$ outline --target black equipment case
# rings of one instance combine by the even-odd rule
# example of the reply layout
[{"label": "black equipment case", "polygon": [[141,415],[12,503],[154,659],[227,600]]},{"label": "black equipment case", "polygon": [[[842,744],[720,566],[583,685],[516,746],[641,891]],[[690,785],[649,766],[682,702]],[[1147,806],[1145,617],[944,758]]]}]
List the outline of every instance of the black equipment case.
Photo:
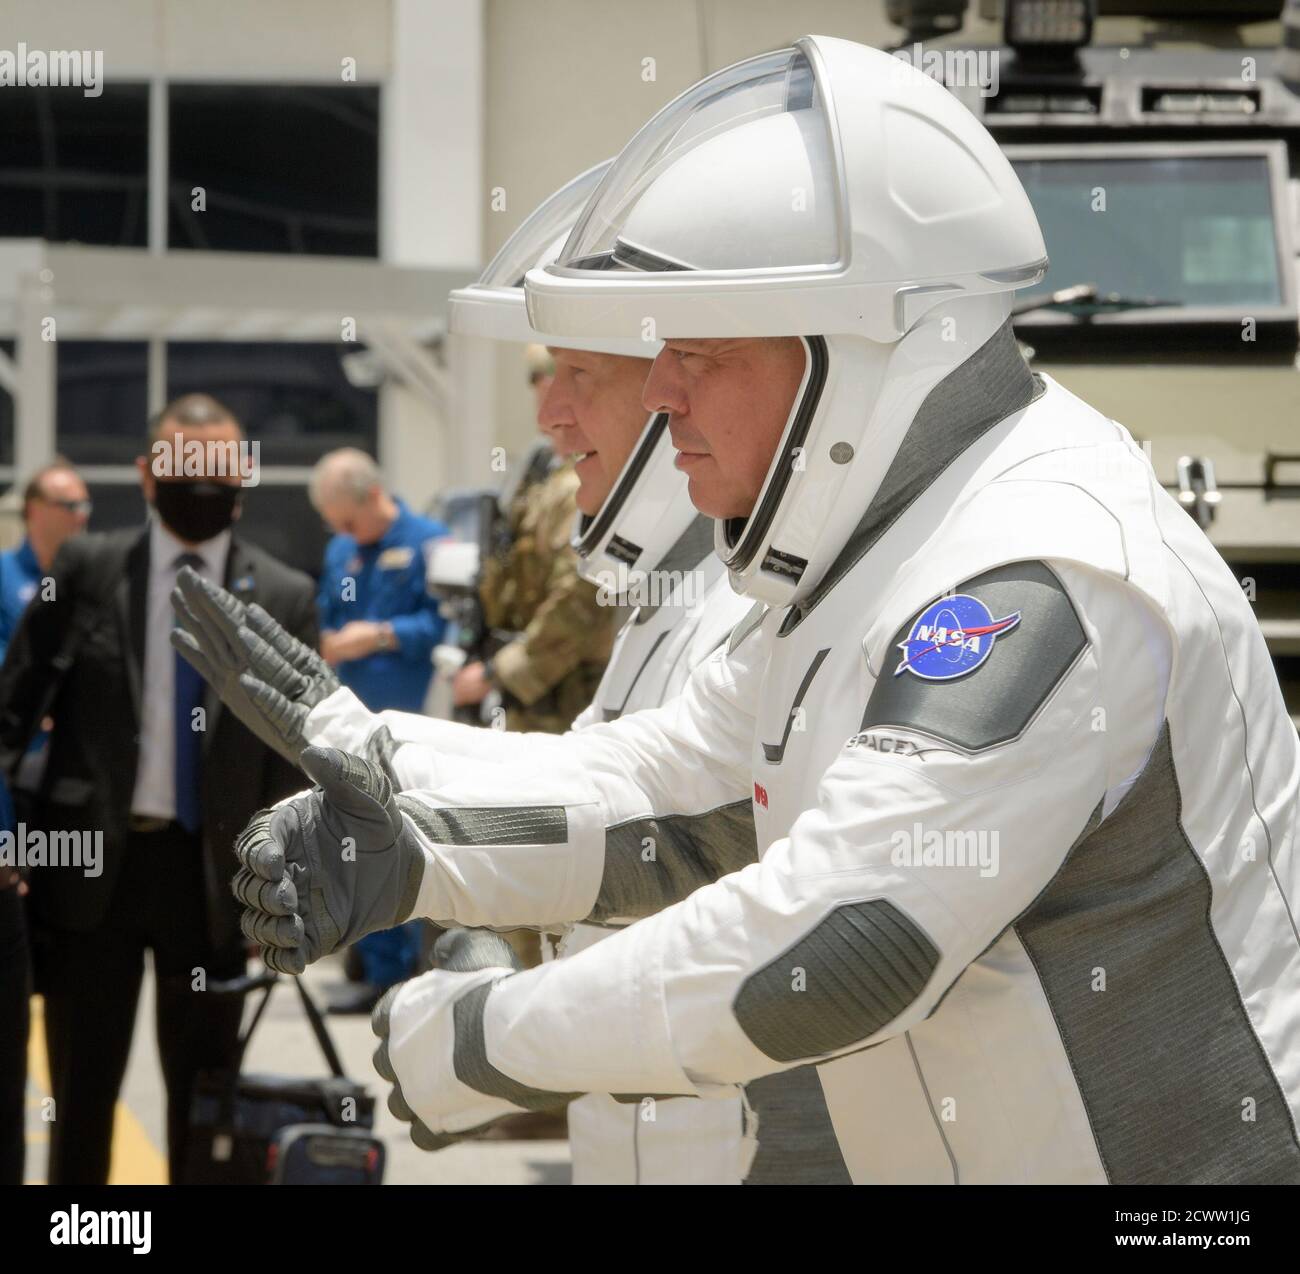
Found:
[{"label": "black equipment case", "polygon": [[230,1072],[204,1072],[198,1078],[191,1105],[185,1171],[185,1184],[381,1184],[385,1159],[383,1143],[373,1135],[374,1101],[364,1086],[347,1079],[323,1018],[299,977],[292,979],[331,1074],[319,1078],[244,1073],[243,1057],[279,976],[272,972],[210,984],[207,994],[244,996],[259,989],[263,992],[247,1028],[241,1034],[236,1064]]}]

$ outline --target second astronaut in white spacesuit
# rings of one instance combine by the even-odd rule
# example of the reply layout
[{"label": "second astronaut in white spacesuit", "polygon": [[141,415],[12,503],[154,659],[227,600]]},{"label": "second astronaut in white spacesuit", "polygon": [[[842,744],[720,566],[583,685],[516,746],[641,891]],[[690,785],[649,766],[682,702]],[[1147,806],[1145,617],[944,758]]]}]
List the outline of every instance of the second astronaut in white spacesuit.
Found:
[{"label": "second astronaut in white spacesuit", "polygon": [[[602,589],[608,603],[631,607],[592,704],[572,723],[575,730],[658,705],[678,694],[692,671],[722,645],[750,605],[730,589],[726,570],[714,553],[713,523],[692,506],[668,436],[666,416],[640,408],[641,389],[658,342],[594,338],[552,349],[557,370],[537,419],[560,457],[578,456],[580,516],[573,536],[582,574]],[[328,745],[369,756],[401,787],[420,787],[440,754],[451,753],[498,767],[503,785],[522,767],[545,767],[552,736],[508,734],[397,712],[371,713],[332,677],[314,653],[298,647],[267,617],[257,612],[241,643],[238,628],[248,617],[241,604],[195,575],[186,575],[179,590],[177,646],[219,682],[245,672],[264,681],[257,708],[245,693],[231,704],[295,761],[306,744]],[[751,1092],[701,1107],[697,1101],[620,1103],[596,1093],[574,1100],[567,1113],[575,1184],[733,1184],[743,1180],[828,1183],[847,1179],[815,1076],[809,1069],[758,1081]],[[553,261],[583,204],[609,167],[607,162],[583,174],[549,197],[512,235],[477,282],[452,294],[449,327],[461,336],[511,342],[542,339],[526,322],[522,284],[524,271]],[[611,923],[569,925],[559,947],[561,957],[586,949],[617,930]],[[757,858],[748,805],[739,816],[733,869]],[[265,681],[283,685],[286,676],[300,692],[291,704]]]},{"label": "second astronaut in white spacesuit", "polygon": [[[380,1063],[408,1117],[428,1133],[464,1132],[502,1114],[590,1094],[716,1097],[760,1076],[814,1062],[851,1178],[875,1182],[1300,1182],[1300,877],[1295,848],[1300,752],[1258,625],[1233,577],[1121,428],[1026,366],[1009,327],[1010,295],[1044,271],[1042,234],[1011,168],[983,127],[939,87],[877,51],[814,37],[711,76],[665,109],[623,151],[554,265],[528,275],[530,316],[552,334],[655,332],[665,343],[646,386],[646,407],[667,412],[697,506],[718,518],[717,550],[756,608],[671,704],[558,739],[545,774],[523,773],[507,791],[453,755],[441,756],[418,788],[395,797],[369,764],[329,754],[330,782],[257,819],[240,840],[250,922],[283,960],[309,960],[408,913],[484,926],[645,917],[575,958],[525,972],[426,973],[383,1006]],[[740,801],[752,807],[761,861],[725,875]],[[364,864],[338,864],[343,835],[367,849]]]}]

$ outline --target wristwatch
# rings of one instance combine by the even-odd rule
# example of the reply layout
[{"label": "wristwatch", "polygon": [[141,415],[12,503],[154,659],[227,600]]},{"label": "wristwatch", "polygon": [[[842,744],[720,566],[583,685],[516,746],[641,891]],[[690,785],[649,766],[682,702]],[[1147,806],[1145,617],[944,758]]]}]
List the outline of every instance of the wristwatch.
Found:
[{"label": "wristwatch", "polygon": [[391,623],[384,622],[379,624],[377,650],[382,651],[397,651],[399,647],[399,641]]}]

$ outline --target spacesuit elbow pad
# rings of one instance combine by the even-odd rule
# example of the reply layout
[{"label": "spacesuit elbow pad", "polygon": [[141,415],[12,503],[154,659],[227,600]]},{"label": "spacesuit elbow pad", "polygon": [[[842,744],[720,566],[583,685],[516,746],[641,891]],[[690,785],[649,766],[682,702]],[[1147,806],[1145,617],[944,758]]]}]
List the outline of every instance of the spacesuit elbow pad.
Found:
[{"label": "spacesuit elbow pad", "polygon": [[746,978],[732,1005],[736,1021],[756,1048],[775,1061],[790,1062],[831,1054],[872,1036],[910,1007],[921,996],[939,961],[941,953],[922,929],[887,899],[840,903],[792,947]]}]

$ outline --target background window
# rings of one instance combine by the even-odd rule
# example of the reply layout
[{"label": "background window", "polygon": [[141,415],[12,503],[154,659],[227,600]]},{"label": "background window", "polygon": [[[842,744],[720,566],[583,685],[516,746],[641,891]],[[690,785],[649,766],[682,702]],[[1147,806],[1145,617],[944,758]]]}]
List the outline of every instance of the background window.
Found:
[{"label": "background window", "polygon": [[262,465],[309,465],[335,447],[353,446],[374,452],[377,440],[378,402],[376,391],[356,388],[347,381],[339,362],[339,354],[354,347],[305,343],[172,342],[167,348],[167,382],[169,399],[188,392],[207,392],[224,402],[243,423],[250,438],[259,440]]},{"label": "background window", "polygon": [[145,84],[107,84],[98,98],[87,98],[82,88],[10,88],[0,92],[0,237],[30,237],[62,242],[143,247],[147,244],[148,94]]},{"label": "background window", "polygon": [[[288,87],[241,85],[173,85],[169,91],[170,198],[168,235],[170,248],[206,249],[376,257],[378,250],[378,88],[368,86]],[[194,187],[206,192],[206,211],[191,210]]]},{"label": "background window", "polygon": [[143,342],[61,340],[56,342],[57,372],[56,446],[60,452],[77,465],[128,464],[144,453],[147,412],[147,344]]}]

